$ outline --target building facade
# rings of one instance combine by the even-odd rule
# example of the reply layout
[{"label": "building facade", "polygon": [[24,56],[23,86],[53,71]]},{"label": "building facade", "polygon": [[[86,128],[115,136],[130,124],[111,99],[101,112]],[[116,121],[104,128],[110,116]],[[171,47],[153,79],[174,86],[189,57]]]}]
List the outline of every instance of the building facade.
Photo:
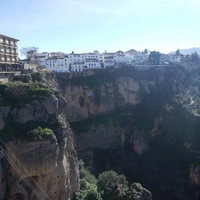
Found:
[{"label": "building facade", "polygon": [[171,64],[177,63],[181,63],[181,56],[173,54],[162,54],[160,58],[161,63],[167,63],[165,62],[169,63],[173,63]]},{"label": "building facade", "polygon": [[18,47],[17,43],[19,40],[11,37],[0,34],[0,66],[2,71],[8,71],[17,70],[18,66],[19,68],[18,57]]},{"label": "building facade", "polygon": [[46,52],[42,52],[44,53],[35,53],[34,55],[34,59],[35,59],[37,64],[39,65],[37,66],[44,67],[46,62],[46,61],[48,58],[48,53]]},{"label": "building facade", "polygon": [[99,69],[101,66],[99,55],[98,51],[94,51],[93,53],[86,53],[85,56],[85,68],[88,69]]},{"label": "building facade", "polygon": [[65,57],[50,57],[47,59],[46,60],[46,68],[52,71],[59,72],[70,72],[69,65],[69,60],[68,56],[63,56]]},{"label": "building facade", "polygon": [[104,68],[110,67],[114,66],[114,65],[116,62],[116,57],[115,53],[109,53],[105,52],[104,54],[103,52],[103,64]]}]

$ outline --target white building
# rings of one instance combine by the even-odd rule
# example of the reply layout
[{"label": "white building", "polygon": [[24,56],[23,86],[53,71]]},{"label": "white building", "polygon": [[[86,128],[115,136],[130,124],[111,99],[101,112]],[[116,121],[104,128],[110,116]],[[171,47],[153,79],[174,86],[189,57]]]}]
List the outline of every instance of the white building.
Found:
[{"label": "white building", "polygon": [[133,62],[136,64],[140,64],[145,63],[148,59],[148,55],[146,54],[138,53],[135,57],[135,58]]},{"label": "white building", "polygon": [[126,63],[129,64],[138,64],[145,63],[147,61],[148,57],[148,56],[147,54],[143,54],[133,49],[130,50],[125,52]]},{"label": "white building", "polygon": [[116,62],[117,64],[126,63],[126,59],[125,54],[123,51],[120,50],[115,53]]},{"label": "white building", "polygon": [[162,54],[160,58],[160,61],[164,63],[166,62],[171,63],[181,63],[181,56],[178,56],[174,54]]},{"label": "white building", "polygon": [[181,56],[178,56],[174,54],[170,54],[169,57],[170,55],[170,63],[181,63]]},{"label": "white building", "polygon": [[46,52],[42,52],[44,53],[35,53],[34,56],[35,59],[37,64],[39,65],[37,66],[44,67],[46,64],[46,60],[48,57],[48,53]]},{"label": "white building", "polygon": [[116,57],[115,53],[109,53],[105,52],[104,54],[103,52],[103,64],[104,68],[110,67],[114,66],[114,65],[116,62]]},{"label": "white building", "polygon": [[50,57],[47,59],[46,60],[46,68],[53,71],[58,72],[70,72],[70,69],[69,60],[68,56],[63,56],[65,57]]},{"label": "white building", "polygon": [[100,58],[99,56],[99,52],[97,51],[92,52],[94,53],[86,53],[85,56],[85,68],[88,69],[97,69],[101,68]]},{"label": "white building", "polygon": [[69,64],[69,71],[72,72],[82,72],[85,68],[85,58],[84,54],[76,54],[73,52],[70,54],[68,54]]}]

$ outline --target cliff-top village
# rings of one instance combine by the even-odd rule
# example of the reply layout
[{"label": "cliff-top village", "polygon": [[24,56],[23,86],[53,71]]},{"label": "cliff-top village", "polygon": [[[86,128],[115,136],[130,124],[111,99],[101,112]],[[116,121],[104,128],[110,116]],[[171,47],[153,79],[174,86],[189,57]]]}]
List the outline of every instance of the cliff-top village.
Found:
[{"label": "cliff-top village", "polygon": [[[9,71],[21,71],[22,67],[25,69],[46,69],[60,73],[72,73],[76,72],[79,73],[85,70],[90,69],[102,69],[110,67],[117,66],[125,64],[134,66],[137,65],[145,65],[150,64],[149,59],[149,54],[148,50],[143,52],[139,52],[133,49],[128,51],[124,52],[120,50],[114,53],[107,52],[101,53],[96,50],[91,53],[82,53],[78,54],[73,52],[68,54],[61,52],[44,52],[40,53],[35,50],[27,50],[26,55],[29,59],[24,60],[20,60],[18,56],[18,47],[17,42],[20,40],[4,35],[0,34],[0,70],[8,72]],[[182,55],[168,54],[160,54],[160,61],[159,63],[167,65],[168,64],[174,64],[181,63]]]}]

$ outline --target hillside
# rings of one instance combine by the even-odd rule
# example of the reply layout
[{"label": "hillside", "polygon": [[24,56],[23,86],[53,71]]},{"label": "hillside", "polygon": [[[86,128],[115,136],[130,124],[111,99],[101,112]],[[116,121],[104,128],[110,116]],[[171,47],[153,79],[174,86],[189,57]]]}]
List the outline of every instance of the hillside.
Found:
[{"label": "hillside", "polygon": [[[180,49],[180,53],[184,55],[191,54],[195,52],[196,51],[200,56],[200,47],[196,48],[198,47],[193,47],[195,48],[184,49]],[[171,54],[175,53],[175,51],[171,51],[171,52],[168,53]]]}]

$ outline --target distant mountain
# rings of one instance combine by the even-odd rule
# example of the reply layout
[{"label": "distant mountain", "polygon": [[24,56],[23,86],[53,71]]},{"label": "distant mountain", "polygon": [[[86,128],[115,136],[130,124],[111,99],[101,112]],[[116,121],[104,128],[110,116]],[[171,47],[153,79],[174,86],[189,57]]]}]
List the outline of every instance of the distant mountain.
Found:
[{"label": "distant mountain", "polygon": [[[196,48],[195,46],[194,48],[184,49],[180,49],[180,53],[185,55],[190,54],[195,52],[196,51],[200,56],[200,47]],[[172,54],[176,52],[175,51],[172,51],[168,54]]]}]

